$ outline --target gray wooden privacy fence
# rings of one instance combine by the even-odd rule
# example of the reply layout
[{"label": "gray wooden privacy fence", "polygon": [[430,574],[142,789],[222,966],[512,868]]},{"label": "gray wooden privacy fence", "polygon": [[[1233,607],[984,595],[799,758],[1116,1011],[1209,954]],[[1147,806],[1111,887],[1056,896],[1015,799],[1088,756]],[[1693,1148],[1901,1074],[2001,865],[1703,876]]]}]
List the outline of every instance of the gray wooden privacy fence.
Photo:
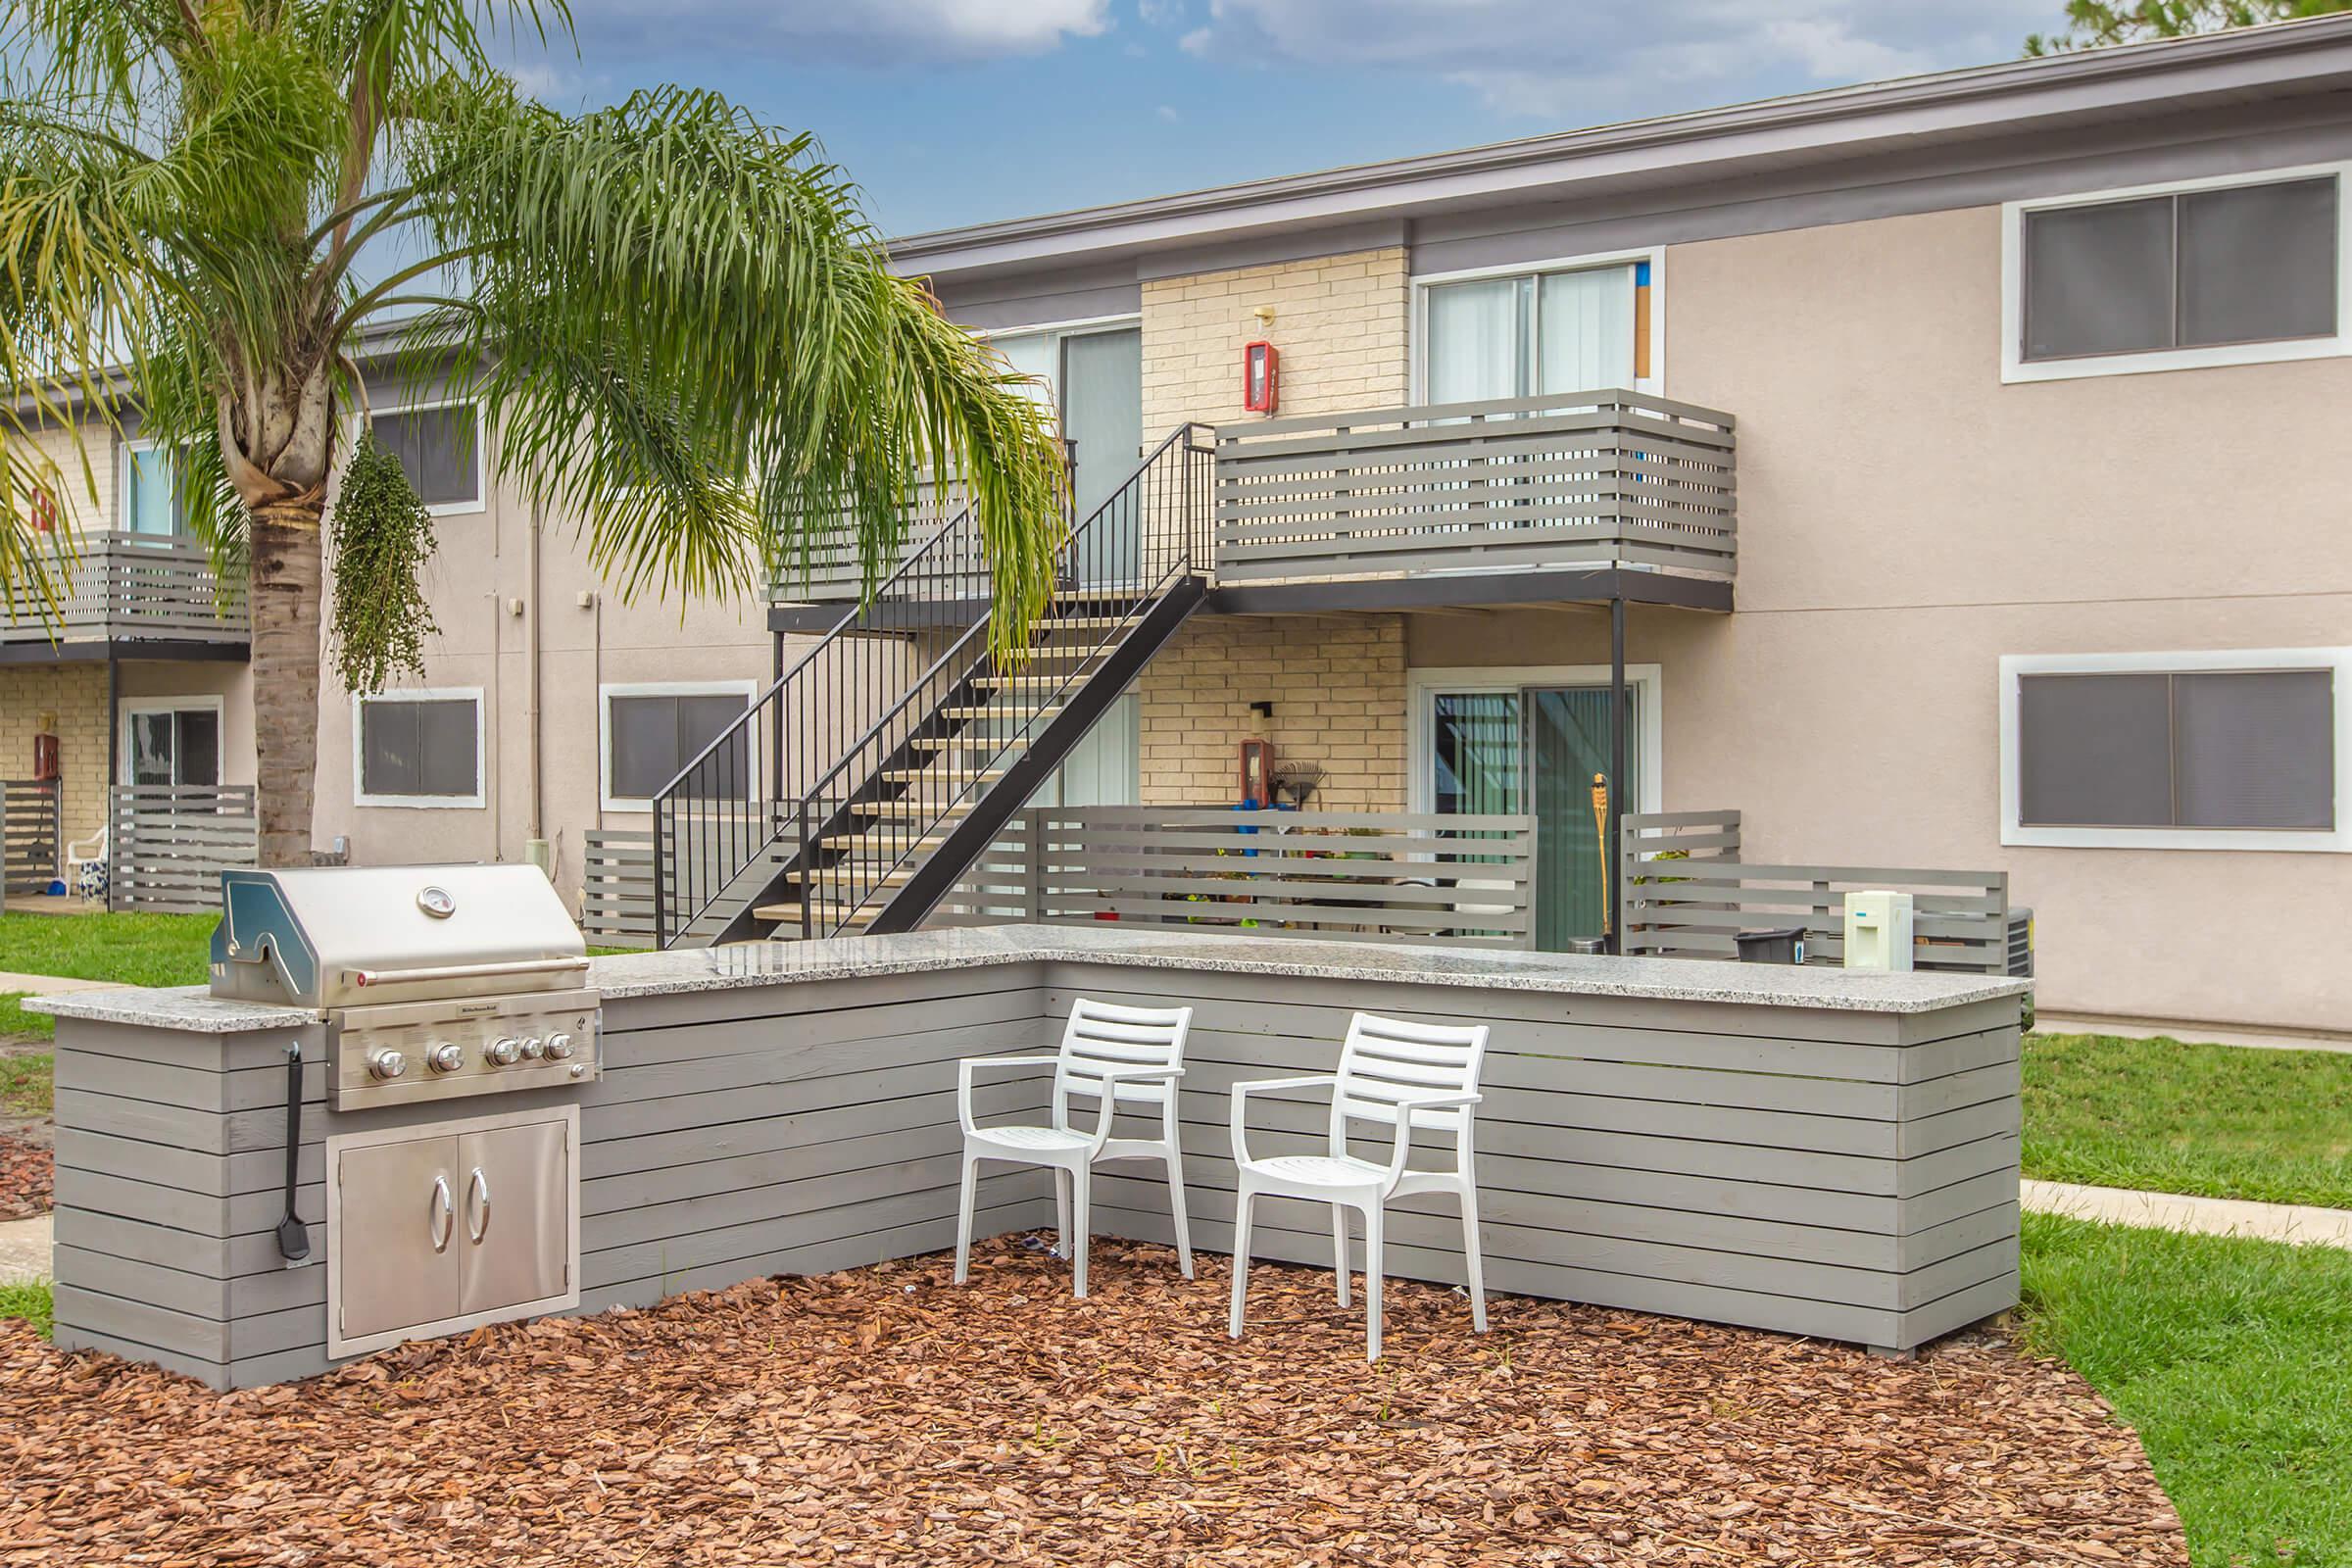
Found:
[{"label": "gray wooden privacy fence", "polygon": [[1728,577],[1736,567],[1735,434],[1731,415],[1616,389],[1548,396],[1314,416],[1223,426],[1217,436],[1216,492],[1217,570],[1222,582],[1395,575],[1434,570],[1573,567],[1625,564]]},{"label": "gray wooden privacy fence", "polygon": [[652,833],[645,830],[591,829],[585,833],[580,923],[584,935],[592,945],[611,947],[652,947],[654,940]]},{"label": "gray wooden privacy fence", "polygon": [[1231,810],[1217,808],[1024,808],[943,904],[933,923],[1111,921],[1326,939],[1525,949],[1534,946],[1535,821],[1529,816]]},{"label": "gray wooden privacy fence", "polygon": [[103,638],[243,643],[251,635],[244,586],[236,581],[221,583],[203,545],[114,531],[95,531],[79,536],[79,557],[59,556],[51,567],[66,585],[48,620],[36,613],[0,621],[0,642],[97,640]]},{"label": "gray wooden privacy fence", "polygon": [[0,878],[8,895],[30,895],[44,892],[58,874],[61,851],[60,795],[57,780],[16,780],[0,783]]},{"label": "gray wooden privacy fence", "polygon": [[2010,974],[2009,885],[2006,872],[1747,862],[1740,858],[1740,812],[1723,811],[1627,814],[1621,828],[1623,950],[1629,955],[1735,958],[1740,931],[1793,927],[1805,929],[1807,962],[1841,964],[1844,899],[1848,892],[1883,889],[1913,894],[1916,968]]},{"label": "gray wooden privacy fence", "polygon": [[108,909],[198,913],[220,909],[220,873],[223,868],[250,867],[259,863],[255,789],[251,786],[116,786],[109,791]]}]

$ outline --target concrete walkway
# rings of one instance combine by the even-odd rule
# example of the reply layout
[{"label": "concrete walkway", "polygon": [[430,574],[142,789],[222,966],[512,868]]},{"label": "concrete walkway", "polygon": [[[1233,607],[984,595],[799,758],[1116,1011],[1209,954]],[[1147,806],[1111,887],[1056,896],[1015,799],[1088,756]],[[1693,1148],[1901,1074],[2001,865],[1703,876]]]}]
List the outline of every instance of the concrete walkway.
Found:
[{"label": "concrete walkway", "polygon": [[2060,1013],[2040,1013],[2034,1027],[2037,1033],[2101,1035],[2115,1038],[2143,1040],[2167,1037],[2189,1043],[2206,1043],[2252,1048],[2352,1054],[2352,1036],[2228,1027],[2184,1021],[2155,1019],[2137,1020],[2074,1016]]},{"label": "concrete walkway", "polygon": [[0,994],[55,995],[87,990],[124,989],[123,983],[117,981],[105,981],[0,971]]},{"label": "concrete walkway", "polygon": [[41,1215],[32,1218],[0,1223],[0,1285],[52,1278],[52,1215]]},{"label": "concrete walkway", "polygon": [[2163,1229],[2191,1234],[2249,1237],[2300,1245],[2321,1245],[2352,1250],[2352,1210],[2257,1202],[2027,1180],[2021,1183],[2025,1209],[2122,1225]]}]

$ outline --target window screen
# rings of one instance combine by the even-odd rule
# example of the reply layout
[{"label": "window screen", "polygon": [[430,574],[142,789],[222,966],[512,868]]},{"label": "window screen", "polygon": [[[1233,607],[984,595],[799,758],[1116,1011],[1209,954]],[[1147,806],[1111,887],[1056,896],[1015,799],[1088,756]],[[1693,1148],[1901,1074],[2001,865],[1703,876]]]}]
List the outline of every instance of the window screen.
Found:
[{"label": "window screen", "polygon": [[2328,831],[2334,827],[2335,749],[2333,671],[2316,670],[2037,674],[2021,677],[2019,696],[2020,816],[2026,826],[2170,827]]},{"label": "window screen", "polygon": [[433,506],[469,504],[481,500],[475,410],[470,403],[384,414],[371,416],[371,427],[377,441],[395,456],[421,501]]},{"label": "window screen", "polygon": [[476,702],[471,698],[364,702],[361,710],[361,791],[368,796],[466,798],[480,794]]},{"label": "window screen", "polygon": [[[615,696],[610,699],[610,753],[611,796],[622,800],[647,800],[656,796],[743,713],[747,703],[740,694]],[[736,799],[747,797],[750,772],[750,744],[738,743],[722,749],[697,770],[697,792]]]},{"label": "window screen", "polygon": [[2023,222],[2024,357],[2037,360],[2329,336],[2337,330],[2338,182],[2329,176],[2028,212]]},{"label": "window screen", "polygon": [[208,708],[173,710],[135,710],[128,716],[129,754],[123,762],[129,784],[145,786],[166,785],[208,786],[220,784],[220,714]]}]

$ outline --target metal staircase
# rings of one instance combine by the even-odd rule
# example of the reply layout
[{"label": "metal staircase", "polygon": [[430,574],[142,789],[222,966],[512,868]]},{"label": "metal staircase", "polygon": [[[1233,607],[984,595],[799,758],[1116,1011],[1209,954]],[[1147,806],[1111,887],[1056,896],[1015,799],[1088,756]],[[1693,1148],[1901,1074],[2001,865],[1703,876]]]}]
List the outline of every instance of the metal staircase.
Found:
[{"label": "metal staircase", "polygon": [[912,928],[924,918],[1203,599],[1211,557],[1212,452],[1198,425],[1173,430],[1100,506],[1067,531],[1058,547],[1054,595],[1002,658],[990,649],[992,584],[978,527],[968,510],[958,511],[689,763],[653,802],[654,898],[657,946],[701,946],[765,936],[806,938]]}]

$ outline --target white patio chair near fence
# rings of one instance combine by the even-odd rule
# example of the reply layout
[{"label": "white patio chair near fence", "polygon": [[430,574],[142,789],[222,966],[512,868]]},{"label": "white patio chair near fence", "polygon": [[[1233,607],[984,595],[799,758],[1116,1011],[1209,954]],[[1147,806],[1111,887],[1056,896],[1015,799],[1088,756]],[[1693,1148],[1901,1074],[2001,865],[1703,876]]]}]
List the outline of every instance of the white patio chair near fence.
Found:
[{"label": "white patio chair near fence", "polygon": [[[1177,1102],[1192,1008],[1143,1009],[1078,1000],[1074,1001],[1057,1055],[1004,1055],[964,1058],[958,1064],[958,1110],[963,1142],[955,1282],[967,1281],[978,1164],[983,1158],[1054,1169],[1059,1250],[1072,1261],[1074,1296],[1087,1297],[1092,1166],[1117,1160],[1152,1159],[1165,1164],[1180,1265],[1185,1279],[1194,1277],[1177,1125]],[[971,1092],[977,1070],[1054,1067],[1050,1126],[1009,1125],[983,1128],[976,1124]],[[1110,1138],[1115,1112],[1156,1107],[1162,1128],[1159,1138]],[[1072,1126],[1070,1099],[1095,1099],[1099,1106],[1092,1131]]]},{"label": "white patio chair near fence", "polygon": [[[1368,1361],[1381,1357],[1384,1208],[1392,1199],[1426,1193],[1451,1193],[1459,1199],[1474,1329],[1487,1331],[1473,1148],[1473,1112],[1481,1098],[1476,1089],[1490,1027],[1429,1025],[1354,1013],[1336,1073],[1237,1083],[1232,1096],[1231,1136],[1239,1176],[1229,1334],[1242,1336],[1253,1203],[1259,1196],[1289,1197],[1331,1204],[1339,1303],[1349,1305],[1348,1210],[1364,1215]],[[1325,1086],[1332,1091],[1327,1154],[1253,1157],[1248,1150],[1245,1122],[1250,1095]],[[1450,1171],[1408,1170],[1415,1129],[1452,1133],[1456,1152]],[[1349,1152],[1348,1123],[1376,1123],[1394,1129],[1386,1165]]]}]

